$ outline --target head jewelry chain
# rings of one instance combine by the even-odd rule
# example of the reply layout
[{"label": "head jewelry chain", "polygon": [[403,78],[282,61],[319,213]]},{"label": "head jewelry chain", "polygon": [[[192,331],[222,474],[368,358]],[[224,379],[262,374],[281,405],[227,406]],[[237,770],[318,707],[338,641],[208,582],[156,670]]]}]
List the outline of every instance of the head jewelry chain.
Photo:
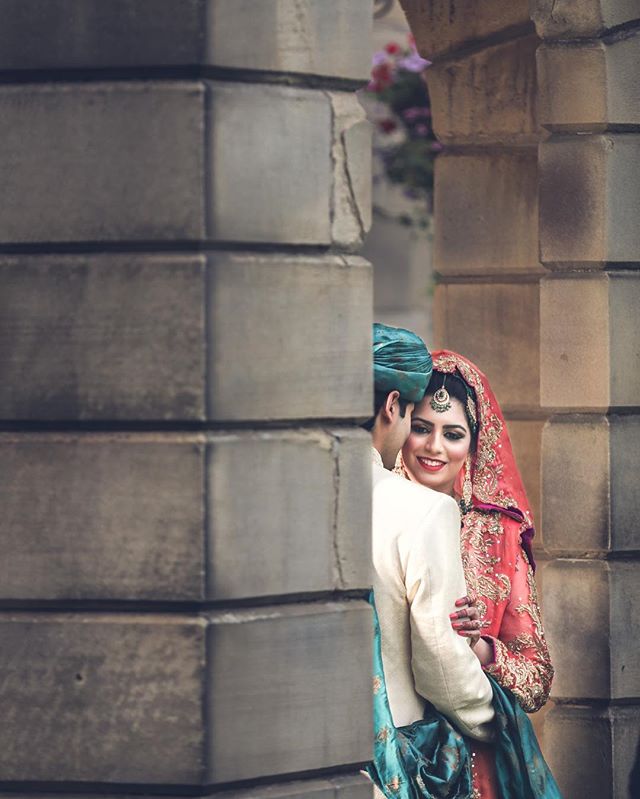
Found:
[{"label": "head jewelry chain", "polygon": [[446,380],[446,376],[445,374],[442,387],[435,392],[430,402],[431,408],[438,413],[443,413],[451,409],[452,407],[449,394],[445,387]]},{"label": "head jewelry chain", "polygon": [[[443,381],[442,387],[435,392],[430,402],[431,408],[438,413],[443,413],[451,409],[452,405],[450,395],[445,386],[447,376],[445,373]],[[476,406],[473,398],[472,391],[465,383],[465,389],[467,397],[465,411],[472,433],[476,433],[478,429],[478,424]]]}]

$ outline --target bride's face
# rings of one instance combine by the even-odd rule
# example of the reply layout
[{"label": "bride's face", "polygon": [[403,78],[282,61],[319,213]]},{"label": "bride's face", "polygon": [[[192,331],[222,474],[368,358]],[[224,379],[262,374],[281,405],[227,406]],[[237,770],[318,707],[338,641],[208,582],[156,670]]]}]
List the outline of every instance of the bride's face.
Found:
[{"label": "bride's face", "polygon": [[462,404],[451,396],[451,408],[443,412],[436,412],[430,405],[432,396],[427,396],[415,407],[412,417],[410,434],[402,450],[403,460],[412,480],[435,490],[452,495],[456,478],[464,463],[471,446],[471,433]]}]

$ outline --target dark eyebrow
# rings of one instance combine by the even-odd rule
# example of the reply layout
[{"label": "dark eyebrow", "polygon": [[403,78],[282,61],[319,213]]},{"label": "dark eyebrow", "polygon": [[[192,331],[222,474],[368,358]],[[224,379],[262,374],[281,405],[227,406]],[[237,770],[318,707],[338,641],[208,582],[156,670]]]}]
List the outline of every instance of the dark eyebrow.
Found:
[{"label": "dark eyebrow", "polygon": [[[466,433],[468,429],[461,425],[453,424],[443,425],[444,429],[457,429],[461,430]],[[434,424],[430,421],[418,416],[412,416],[412,421],[419,421],[425,424]]]}]

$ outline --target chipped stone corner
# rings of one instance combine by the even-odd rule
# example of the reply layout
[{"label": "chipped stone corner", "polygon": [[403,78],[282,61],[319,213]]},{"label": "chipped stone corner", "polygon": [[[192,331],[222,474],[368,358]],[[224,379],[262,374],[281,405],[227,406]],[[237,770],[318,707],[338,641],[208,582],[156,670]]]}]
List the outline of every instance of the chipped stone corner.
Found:
[{"label": "chipped stone corner", "polygon": [[361,246],[371,225],[371,127],[364,110],[353,93],[331,92],[327,94],[331,103],[333,127],[332,159],[333,163],[332,216],[332,240],[335,245],[349,251],[355,251]]}]

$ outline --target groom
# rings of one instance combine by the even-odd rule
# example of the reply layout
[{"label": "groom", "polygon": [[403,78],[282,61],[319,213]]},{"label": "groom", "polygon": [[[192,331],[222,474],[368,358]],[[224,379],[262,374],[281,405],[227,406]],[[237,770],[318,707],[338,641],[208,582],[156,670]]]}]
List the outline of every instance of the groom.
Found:
[{"label": "groom", "polygon": [[364,426],[372,432],[373,454],[373,586],[381,633],[382,660],[388,699],[395,727],[408,725],[422,718],[426,699],[449,719],[461,733],[479,740],[490,740],[493,715],[491,687],[467,641],[453,630],[449,616],[456,600],[466,594],[460,551],[460,518],[457,505],[451,497],[411,482],[391,472],[398,453],[409,434],[413,405],[423,398],[432,370],[431,356],[420,338],[409,331],[375,324],[373,345],[375,398],[374,417]]}]

